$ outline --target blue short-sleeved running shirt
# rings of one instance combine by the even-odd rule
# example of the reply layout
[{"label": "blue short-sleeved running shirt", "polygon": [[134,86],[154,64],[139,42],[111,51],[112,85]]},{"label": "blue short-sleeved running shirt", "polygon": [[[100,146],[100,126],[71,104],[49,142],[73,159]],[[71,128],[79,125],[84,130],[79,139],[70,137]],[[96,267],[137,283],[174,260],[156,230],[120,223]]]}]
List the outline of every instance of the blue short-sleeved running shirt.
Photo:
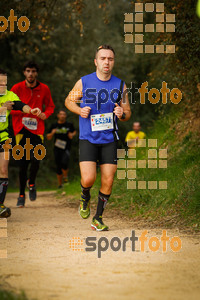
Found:
[{"label": "blue short-sleeved running shirt", "polygon": [[110,143],[119,138],[117,132],[118,129],[117,124],[117,117],[113,113],[115,103],[121,99],[120,94],[120,90],[121,80],[113,75],[111,77],[108,81],[103,81],[98,78],[95,72],[81,78],[83,87],[82,90],[83,95],[80,106],[81,108],[87,106],[92,107],[88,118],[83,118],[79,115],[79,139],[83,140],[87,140],[92,143],[97,144],[103,144]]}]

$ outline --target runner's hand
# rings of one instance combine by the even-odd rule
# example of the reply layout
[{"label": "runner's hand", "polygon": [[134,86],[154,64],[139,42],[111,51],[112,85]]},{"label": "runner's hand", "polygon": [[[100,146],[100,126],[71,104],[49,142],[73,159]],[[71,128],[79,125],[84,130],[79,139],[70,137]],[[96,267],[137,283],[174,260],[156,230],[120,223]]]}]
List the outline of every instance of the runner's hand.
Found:
[{"label": "runner's hand", "polygon": [[123,108],[116,103],[115,102],[114,114],[120,119],[122,117],[123,113]]},{"label": "runner's hand", "polygon": [[40,119],[45,120],[46,118],[46,117],[45,113],[41,113],[40,111],[40,114],[38,116]]},{"label": "runner's hand", "polygon": [[74,135],[75,135],[74,132],[68,132],[68,137],[69,139],[73,139]]},{"label": "runner's hand", "polygon": [[52,135],[56,134],[57,129],[55,128],[53,129],[52,129],[51,133]]},{"label": "runner's hand", "polygon": [[15,102],[10,101],[6,101],[2,106],[2,107],[6,107],[8,110],[12,110],[14,103]]},{"label": "runner's hand", "polygon": [[34,108],[30,110],[30,113],[34,115],[39,116],[41,114],[41,110],[38,108]]},{"label": "runner's hand", "polygon": [[83,118],[87,118],[89,115],[91,108],[91,107],[86,106],[82,108],[81,107],[81,112],[80,116]]}]

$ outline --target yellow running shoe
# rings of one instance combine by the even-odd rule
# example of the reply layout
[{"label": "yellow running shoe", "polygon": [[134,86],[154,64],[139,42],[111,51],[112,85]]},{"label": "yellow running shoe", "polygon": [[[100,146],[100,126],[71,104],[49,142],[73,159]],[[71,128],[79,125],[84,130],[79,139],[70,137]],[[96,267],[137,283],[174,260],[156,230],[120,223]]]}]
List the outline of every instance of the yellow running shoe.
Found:
[{"label": "yellow running shoe", "polygon": [[99,219],[93,218],[92,221],[91,228],[97,231],[107,231],[109,230],[108,226],[104,224],[102,220],[102,216],[100,216]]},{"label": "yellow running shoe", "polygon": [[0,204],[0,218],[6,218],[10,217],[11,213],[11,212],[10,208],[7,207],[2,204]]},{"label": "yellow running shoe", "polygon": [[87,201],[81,197],[79,209],[79,213],[80,215],[83,219],[87,219],[90,215],[90,201],[91,200]]}]

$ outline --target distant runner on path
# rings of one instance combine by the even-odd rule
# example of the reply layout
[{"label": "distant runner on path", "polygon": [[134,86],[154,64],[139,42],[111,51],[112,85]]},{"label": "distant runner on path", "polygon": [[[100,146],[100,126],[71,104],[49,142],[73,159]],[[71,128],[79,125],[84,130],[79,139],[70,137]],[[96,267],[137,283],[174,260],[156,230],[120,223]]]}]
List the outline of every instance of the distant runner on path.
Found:
[{"label": "distant runner on path", "polygon": [[[55,106],[52,99],[50,90],[48,86],[38,81],[37,79],[39,68],[37,64],[33,62],[29,62],[24,65],[24,72],[25,80],[21,82],[14,85],[11,90],[25,103],[29,105],[33,108],[38,106],[42,112],[39,116],[33,118],[31,115],[27,114],[25,116],[19,111],[12,111],[12,121],[14,133],[16,139],[16,143],[23,147],[26,143],[26,139],[29,138],[31,144],[35,147],[39,144],[43,144],[43,137],[45,126],[44,122],[54,111]],[[20,189],[19,195],[17,203],[17,207],[25,207],[25,188],[27,183],[29,191],[29,197],[31,201],[36,200],[36,186],[35,182],[36,178],[39,168],[40,161],[35,158],[31,150],[31,159],[27,161],[25,156],[19,161],[20,165],[19,173]],[[29,177],[27,174],[29,164],[30,162],[30,168]]]},{"label": "distant runner on path", "polygon": [[21,110],[24,114],[37,115],[41,114],[41,109],[37,108],[32,109],[27,105],[21,102],[18,96],[12,92],[7,90],[7,74],[4,70],[0,70],[0,218],[6,218],[10,216],[11,212],[10,208],[6,207],[4,204],[4,202],[6,195],[8,184],[8,173],[9,155],[10,157],[9,149],[9,145],[6,145],[9,140],[8,128],[9,122],[8,124],[8,119],[11,110]]},{"label": "distant runner on path", "polygon": [[61,109],[58,113],[57,116],[58,120],[57,123],[53,124],[50,129],[48,134],[47,135],[47,139],[50,140],[54,137],[54,154],[56,166],[56,170],[58,182],[58,187],[61,188],[62,186],[62,182],[67,183],[68,181],[69,162],[70,158],[70,154],[71,142],[73,138],[76,134],[76,132],[72,123],[67,122],[67,115],[66,111]]},{"label": "distant runner on path", "polygon": [[129,149],[130,147],[134,147],[135,143],[136,142],[131,140],[145,139],[146,138],[146,134],[142,131],[140,131],[141,127],[140,122],[134,122],[133,125],[133,130],[128,132],[126,136],[125,141],[128,142]]}]

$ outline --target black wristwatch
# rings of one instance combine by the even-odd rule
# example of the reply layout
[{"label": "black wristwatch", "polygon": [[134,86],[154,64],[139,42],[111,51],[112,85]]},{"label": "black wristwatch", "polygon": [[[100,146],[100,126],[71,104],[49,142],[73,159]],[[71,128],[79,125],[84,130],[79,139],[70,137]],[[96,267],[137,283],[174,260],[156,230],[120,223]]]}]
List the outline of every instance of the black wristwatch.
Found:
[{"label": "black wristwatch", "polygon": [[122,117],[119,119],[125,119],[126,117],[126,115],[123,111]]}]

